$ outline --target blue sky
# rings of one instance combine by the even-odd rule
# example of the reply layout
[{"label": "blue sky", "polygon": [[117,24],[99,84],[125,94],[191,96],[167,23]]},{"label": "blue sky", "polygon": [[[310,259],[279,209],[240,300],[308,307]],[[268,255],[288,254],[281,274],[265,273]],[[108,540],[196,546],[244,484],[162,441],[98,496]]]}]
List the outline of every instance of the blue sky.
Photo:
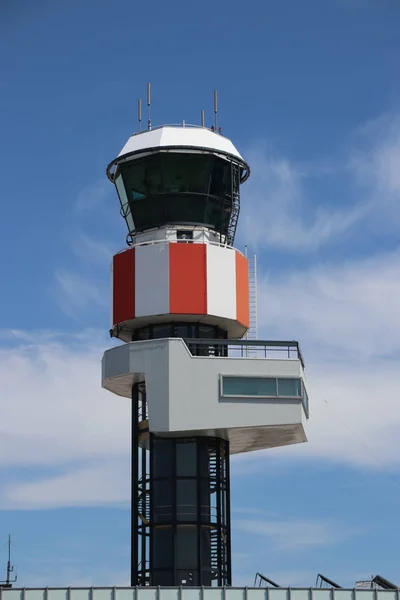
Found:
[{"label": "blue sky", "polygon": [[[220,124],[252,166],[252,176],[243,188],[238,247],[248,244],[258,254],[260,337],[299,339],[305,356],[311,403],[308,444],[234,459],[232,463],[234,583],[251,585],[257,570],[285,585],[312,585],[319,571],[347,586],[375,572],[400,583],[397,551],[400,486],[399,430],[400,286],[400,81],[400,6],[397,0],[250,0],[245,5],[225,0],[195,4],[177,1],[136,4],[123,0],[114,5],[101,0],[40,0],[36,2],[3,0],[0,9],[0,106],[1,200],[0,235],[2,276],[0,323],[0,538],[12,533],[20,585],[119,585],[129,581],[129,412],[127,404],[100,389],[100,358],[109,343],[110,256],[123,247],[126,234],[115,194],[104,170],[136,128],[136,102],[151,79],[153,123],[199,122],[202,107],[209,125],[212,121],[212,89],[219,89]],[[6,562],[6,548],[0,545],[0,565]]]}]

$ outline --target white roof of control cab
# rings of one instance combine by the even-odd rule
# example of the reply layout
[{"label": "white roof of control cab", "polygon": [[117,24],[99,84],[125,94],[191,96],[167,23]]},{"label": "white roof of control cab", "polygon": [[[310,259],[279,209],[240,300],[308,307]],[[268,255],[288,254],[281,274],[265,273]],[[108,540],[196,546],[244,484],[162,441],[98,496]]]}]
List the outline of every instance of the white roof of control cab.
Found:
[{"label": "white roof of control cab", "polygon": [[127,142],[118,156],[119,159],[129,154],[152,148],[169,148],[173,147],[186,148],[200,148],[231,155],[244,162],[243,158],[229,139],[204,127],[176,126],[163,126],[155,129],[132,135]]}]

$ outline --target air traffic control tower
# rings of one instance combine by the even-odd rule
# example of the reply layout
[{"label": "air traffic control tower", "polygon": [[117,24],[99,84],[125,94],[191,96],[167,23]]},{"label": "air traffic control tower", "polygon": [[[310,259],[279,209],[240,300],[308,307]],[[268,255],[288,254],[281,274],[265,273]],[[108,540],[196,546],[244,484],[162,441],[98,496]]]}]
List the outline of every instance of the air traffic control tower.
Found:
[{"label": "air traffic control tower", "polygon": [[213,127],[180,125],[151,128],[150,122],[147,130],[131,136],[118,156],[108,165],[107,176],[116,188],[128,232],[128,247],[113,257],[113,282],[112,335],[124,343],[105,351],[102,363],[102,387],[132,402],[132,495],[131,586],[231,586],[230,455],[307,441],[304,426],[308,413],[308,401],[304,383],[304,366],[298,343],[246,340],[249,324],[249,279],[247,258],[233,246],[240,207],[240,189],[251,173],[247,164],[231,141]]}]

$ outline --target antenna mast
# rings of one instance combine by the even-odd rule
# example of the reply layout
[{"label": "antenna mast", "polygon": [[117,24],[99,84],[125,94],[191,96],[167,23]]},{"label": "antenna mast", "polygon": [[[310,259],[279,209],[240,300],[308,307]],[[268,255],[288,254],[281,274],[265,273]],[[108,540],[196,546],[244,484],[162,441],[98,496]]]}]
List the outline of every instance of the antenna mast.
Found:
[{"label": "antenna mast", "polygon": [[150,109],[151,101],[151,85],[149,81],[147,84],[147,97],[148,117],[148,130],[151,130],[152,126],[151,125],[151,113]]},{"label": "antenna mast", "polygon": [[218,105],[218,94],[217,90],[214,90],[214,104],[215,126],[215,131],[217,131],[217,123]]},{"label": "antenna mast", "polygon": [[139,134],[141,131],[142,113],[142,101],[140,97],[138,100],[138,116],[139,130]]},{"label": "antenna mast", "polygon": [[17,581],[17,574],[15,574],[13,578],[12,575],[13,571],[14,573],[14,567],[11,563],[11,537],[9,534],[8,539],[8,552],[7,571],[6,580],[4,581],[0,581],[0,588],[2,587],[7,588],[11,588],[13,583]]}]

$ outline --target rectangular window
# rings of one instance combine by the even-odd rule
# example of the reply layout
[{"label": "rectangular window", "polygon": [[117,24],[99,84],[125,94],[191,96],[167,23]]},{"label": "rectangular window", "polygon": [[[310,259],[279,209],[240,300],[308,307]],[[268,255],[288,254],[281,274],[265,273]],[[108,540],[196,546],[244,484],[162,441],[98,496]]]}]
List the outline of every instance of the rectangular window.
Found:
[{"label": "rectangular window", "polygon": [[278,378],[278,396],[287,397],[301,397],[301,380],[296,378]]},{"label": "rectangular window", "polygon": [[252,376],[244,377],[226,376],[221,376],[221,397],[275,398],[279,397],[294,398],[302,398],[301,387],[301,378],[295,378],[256,377]]}]

